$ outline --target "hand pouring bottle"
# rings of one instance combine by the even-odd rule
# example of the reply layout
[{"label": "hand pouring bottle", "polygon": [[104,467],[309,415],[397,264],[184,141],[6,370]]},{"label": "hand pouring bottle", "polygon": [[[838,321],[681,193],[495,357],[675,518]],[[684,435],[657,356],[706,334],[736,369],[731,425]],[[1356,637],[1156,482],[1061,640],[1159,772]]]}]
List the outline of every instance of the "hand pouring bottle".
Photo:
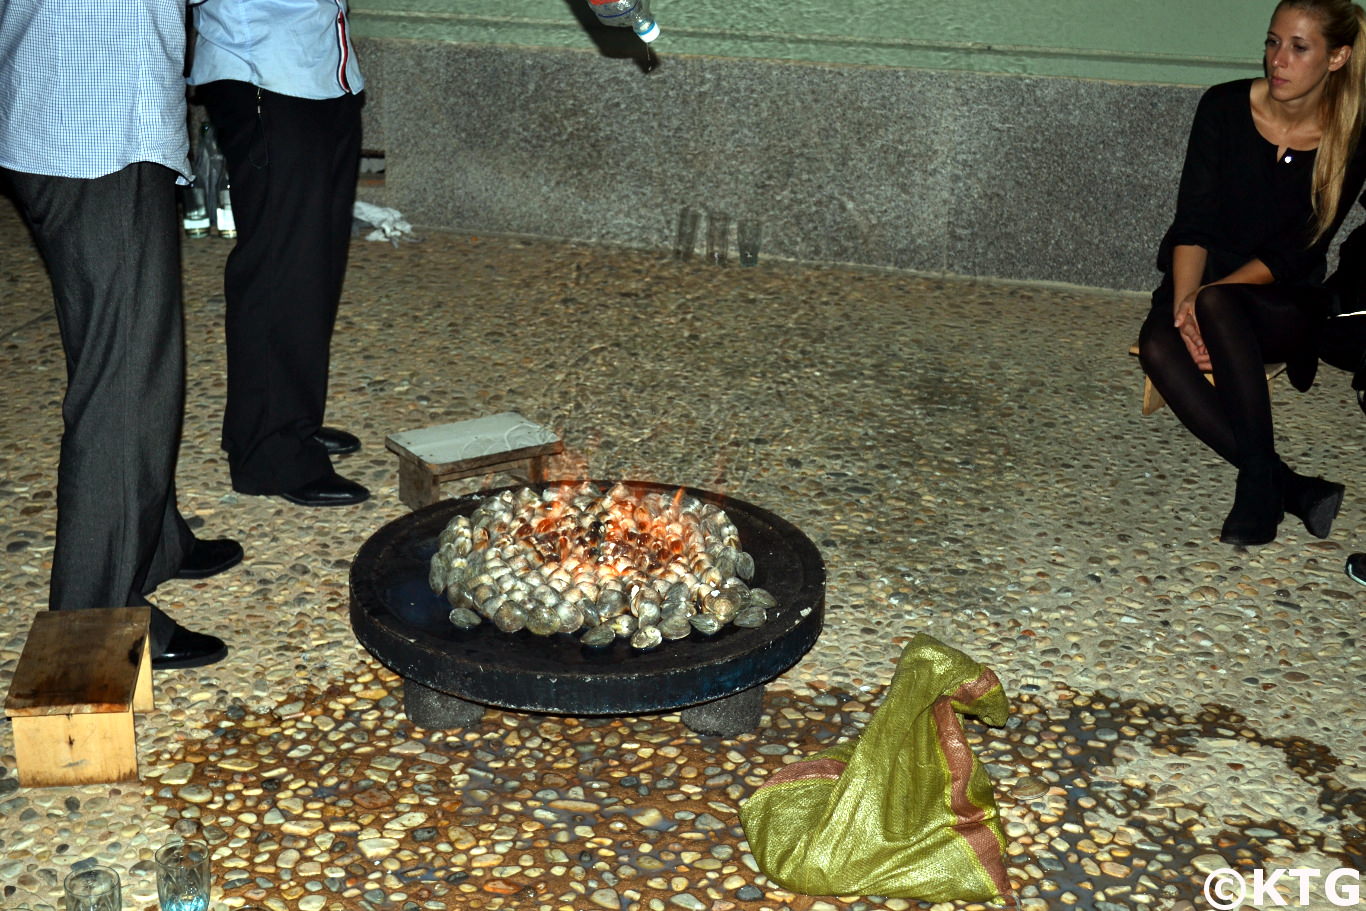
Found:
[{"label": "hand pouring bottle", "polygon": [[648,7],[648,0],[588,0],[590,7],[601,23],[611,26],[629,27],[647,44],[654,41],[659,35],[660,29]]}]

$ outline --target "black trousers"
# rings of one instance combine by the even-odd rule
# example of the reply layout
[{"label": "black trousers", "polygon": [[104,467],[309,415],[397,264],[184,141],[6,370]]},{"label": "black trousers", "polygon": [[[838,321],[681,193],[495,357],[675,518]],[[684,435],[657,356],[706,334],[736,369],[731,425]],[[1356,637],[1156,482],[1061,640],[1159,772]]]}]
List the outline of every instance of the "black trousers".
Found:
[{"label": "black trousers", "polygon": [[1145,371],[1182,423],[1203,442],[1233,466],[1272,462],[1276,457],[1270,398],[1263,368],[1268,363],[1286,363],[1288,380],[1302,392],[1312,385],[1319,361],[1349,371],[1359,370],[1366,355],[1366,317],[1328,317],[1340,308],[1332,290],[1310,286],[1228,284],[1207,286],[1197,297],[1196,316],[1209,353],[1216,384],[1211,385],[1196,366],[1174,325],[1169,281],[1154,294],[1153,305],[1139,335],[1140,357]]},{"label": "black trousers", "polygon": [[[165,166],[141,162],[99,179],[78,179],[5,172],[50,274],[67,371],[57,488],[58,513],[49,602],[51,609],[78,609],[146,604],[144,596],[177,571],[194,538],[177,509],[174,481],[184,404],[184,349],[179,236],[174,197],[175,174]],[[152,650],[159,653],[175,624],[164,614],[154,610]]]},{"label": "black trousers", "polygon": [[238,241],[227,262],[225,279],[228,388],[222,442],[227,453],[234,489],[249,494],[278,494],[326,476],[333,469],[324,448],[312,438],[324,420],[332,335],[347,261],[360,152],[360,97],[351,95],[325,100],[301,99],[262,90],[243,82],[221,81],[199,87],[197,97],[205,105],[227,162]]}]

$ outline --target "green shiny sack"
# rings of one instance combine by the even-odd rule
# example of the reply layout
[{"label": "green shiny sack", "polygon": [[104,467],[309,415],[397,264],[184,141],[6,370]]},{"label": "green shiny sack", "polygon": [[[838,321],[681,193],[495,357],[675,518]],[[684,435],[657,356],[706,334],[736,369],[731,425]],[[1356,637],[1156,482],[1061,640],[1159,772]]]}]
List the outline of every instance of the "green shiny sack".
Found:
[{"label": "green shiny sack", "polygon": [[741,807],[740,815],[752,853],[766,877],[785,888],[808,895],[899,897],[931,902],[974,901],[1013,905],[1015,900],[1004,862],[1005,840],[988,774],[969,748],[958,714],[968,714],[998,727],[1004,723],[1010,710],[1002,686],[993,671],[927,635],[917,635],[906,647],[881,706],[860,736],[787,766],[772,775]]}]

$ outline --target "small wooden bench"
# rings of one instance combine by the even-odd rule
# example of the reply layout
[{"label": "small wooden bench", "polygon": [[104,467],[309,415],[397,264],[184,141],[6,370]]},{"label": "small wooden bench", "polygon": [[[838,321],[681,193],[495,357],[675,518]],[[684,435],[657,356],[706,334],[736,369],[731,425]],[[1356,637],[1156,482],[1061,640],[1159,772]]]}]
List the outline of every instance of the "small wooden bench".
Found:
[{"label": "small wooden bench", "polygon": [[[1145,373],[1142,400],[1142,414],[1146,416],[1158,411],[1166,405],[1165,400]],[[1265,364],[1266,378],[1270,389],[1275,378],[1285,370],[1285,363]],[[1129,354],[1135,357],[1139,356],[1139,346],[1135,344],[1129,347]],[[1206,371],[1205,378],[1214,385],[1214,376]]]},{"label": "small wooden bench", "polygon": [[552,432],[512,411],[475,419],[392,434],[386,439],[386,448],[399,456],[399,495],[402,502],[415,510],[436,502],[443,482],[476,475],[507,472],[533,483],[545,480],[546,457],[563,452],[563,442]]},{"label": "small wooden bench", "polygon": [[135,780],[139,778],[133,712],[152,710],[153,700],[149,629],[150,609],[146,607],[117,608],[39,612],[35,617],[15,671],[4,709],[12,722],[19,781],[25,787],[62,786]]}]

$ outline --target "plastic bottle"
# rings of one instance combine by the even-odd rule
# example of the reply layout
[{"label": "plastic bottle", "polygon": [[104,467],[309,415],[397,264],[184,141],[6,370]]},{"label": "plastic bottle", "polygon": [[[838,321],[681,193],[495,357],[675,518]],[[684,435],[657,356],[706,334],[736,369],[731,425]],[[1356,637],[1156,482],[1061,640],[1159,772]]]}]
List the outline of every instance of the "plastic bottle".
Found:
[{"label": "plastic bottle", "polygon": [[214,164],[215,155],[221,157],[210,125],[206,120],[200,127],[198,134],[191,136],[191,182],[182,188],[183,228],[187,236],[193,238],[207,236],[213,226],[215,199],[215,189],[218,184],[218,174]]},{"label": "plastic bottle", "polygon": [[590,7],[601,23],[611,26],[629,27],[647,44],[654,41],[659,35],[660,29],[648,7],[648,0],[588,0]]}]

